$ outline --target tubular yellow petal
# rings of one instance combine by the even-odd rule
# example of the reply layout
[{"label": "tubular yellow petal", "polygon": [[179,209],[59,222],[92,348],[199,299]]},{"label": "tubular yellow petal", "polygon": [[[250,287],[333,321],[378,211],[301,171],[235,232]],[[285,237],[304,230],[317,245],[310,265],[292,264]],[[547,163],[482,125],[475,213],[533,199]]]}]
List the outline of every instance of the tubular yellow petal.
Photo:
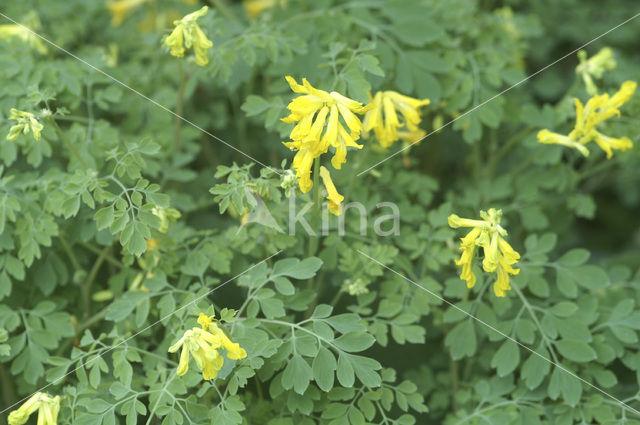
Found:
[{"label": "tubular yellow petal", "polygon": [[508,264],[513,264],[517,262],[520,258],[520,254],[514,250],[508,242],[499,236],[498,239],[498,246]]},{"label": "tubular yellow petal", "polygon": [[189,364],[189,349],[187,345],[184,345],[181,352],[179,363],[177,369],[177,375],[180,376],[184,375],[188,370]]},{"label": "tubular yellow petal", "polygon": [[308,90],[303,86],[297,83],[295,79],[293,77],[289,76],[285,76],[285,78],[291,89],[294,93],[308,93]]},{"label": "tubular yellow petal", "polygon": [[487,221],[462,218],[455,214],[451,214],[448,218],[448,225],[453,228],[466,227],[482,227],[488,224]]},{"label": "tubular yellow petal", "polygon": [[316,116],[312,126],[310,128],[306,137],[306,141],[313,142],[319,142],[321,139],[322,132],[324,128],[326,121],[327,116],[329,112],[329,107],[323,106],[320,110]]},{"label": "tubular yellow petal", "polygon": [[328,123],[327,128],[325,134],[327,141],[330,145],[335,146],[337,145],[337,141],[339,128],[339,111],[336,105],[331,105]]},{"label": "tubular yellow petal", "polygon": [[382,103],[381,99],[382,95],[382,92],[378,92],[373,98],[370,103],[370,109],[366,113],[363,122],[364,131],[368,132],[382,126]]},{"label": "tubular yellow petal", "polygon": [[165,39],[164,43],[171,49],[170,51],[171,55],[178,57],[183,57],[185,52],[184,44],[184,36],[183,31],[184,25],[181,23],[175,27],[171,34]]},{"label": "tubular yellow petal", "polygon": [[359,138],[361,132],[363,127],[360,121],[353,112],[343,104],[339,103],[338,107],[340,114],[344,120],[351,132],[351,137],[355,139]]},{"label": "tubular yellow petal", "polygon": [[213,43],[209,40],[199,26],[195,24],[193,29],[194,33],[194,40],[193,45],[195,54],[195,58],[196,62],[199,66],[205,66],[209,61],[207,54],[208,49],[212,47]]},{"label": "tubular yellow petal", "polygon": [[329,211],[335,215],[340,215],[341,211],[341,204],[344,199],[345,198],[339,194],[332,181],[330,173],[324,166],[320,166],[320,176],[326,189],[328,193],[326,199],[329,200]]},{"label": "tubular yellow petal", "polygon": [[290,134],[290,138],[294,140],[302,140],[306,139],[310,132],[313,120],[313,114],[308,114],[303,117],[293,129]]},{"label": "tubular yellow petal", "polygon": [[602,150],[606,152],[607,159],[610,159],[613,155],[613,149],[623,151],[633,148],[633,144],[631,140],[627,137],[619,138],[615,138],[609,137],[598,132],[594,132],[594,140]]},{"label": "tubular yellow petal", "polygon": [[298,97],[291,101],[287,107],[291,112],[299,117],[298,120],[307,115],[314,113],[323,107],[324,103],[322,100],[315,96],[311,95],[304,95]]},{"label": "tubular yellow petal", "polygon": [[571,138],[545,129],[538,132],[537,137],[539,142],[545,144],[556,144],[565,146],[573,148],[578,150],[582,154],[586,157],[589,156],[589,150],[585,146],[580,143],[573,141]]}]

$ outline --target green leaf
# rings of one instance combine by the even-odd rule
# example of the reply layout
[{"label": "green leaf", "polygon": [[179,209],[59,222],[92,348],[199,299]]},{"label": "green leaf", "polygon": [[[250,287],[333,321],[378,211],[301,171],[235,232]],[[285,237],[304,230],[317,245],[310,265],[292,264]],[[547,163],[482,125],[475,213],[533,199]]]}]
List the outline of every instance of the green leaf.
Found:
[{"label": "green leaf", "polygon": [[596,359],[597,357],[596,352],[586,343],[582,341],[563,339],[556,342],[556,346],[560,354],[570,360],[578,362],[588,362]]},{"label": "green leaf", "polygon": [[589,251],[582,249],[573,249],[566,253],[555,262],[566,267],[571,267],[581,265],[585,263],[589,259],[590,255]]},{"label": "green leaf", "polygon": [[146,240],[151,237],[150,232],[148,227],[142,223],[137,221],[127,223],[121,234],[120,239],[121,245],[132,254],[138,256],[144,253],[147,247]]},{"label": "green leaf", "polygon": [[502,377],[511,373],[518,366],[520,358],[520,351],[518,346],[514,341],[506,340],[501,346],[494,355],[491,362],[491,366],[497,369],[498,376]]},{"label": "green leaf", "polygon": [[375,338],[371,335],[366,333],[358,332],[349,332],[345,334],[334,340],[334,344],[340,349],[347,352],[358,352],[363,351],[372,346],[375,342]]},{"label": "green leaf", "polygon": [[337,367],[337,371],[336,375],[340,384],[345,387],[352,387],[355,381],[354,369],[348,356],[350,355],[344,353],[340,353],[338,357]]},{"label": "green leaf", "polygon": [[474,325],[470,320],[466,320],[456,325],[448,334],[445,339],[445,345],[449,347],[453,360],[459,360],[465,357],[470,357],[476,352],[476,337]]},{"label": "green leaf", "polygon": [[286,276],[301,280],[304,279],[308,279],[314,276],[322,264],[322,260],[316,257],[310,257],[301,261],[295,258],[289,258],[281,260],[275,263],[272,271],[271,278],[272,279],[279,276]]},{"label": "green leaf", "polygon": [[312,364],[313,376],[319,388],[324,391],[327,392],[333,389],[335,372],[337,368],[337,363],[335,357],[331,352],[331,351],[324,347],[320,347],[318,353],[314,359]]},{"label": "green leaf", "polygon": [[270,107],[270,103],[261,96],[253,95],[249,95],[246,99],[241,108],[247,116],[254,116],[259,114],[265,111]]},{"label": "green leaf", "polygon": [[550,309],[551,313],[557,316],[562,317],[567,317],[572,315],[578,310],[578,306],[572,302],[564,301],[556,304]]},{"label": "green leaf", "polygon": [[444,33],[444,29],[431,19],[422,16],[420,17],[413,17],[412,19],[399,21],[394,24],[394,32],[398,38],[407,44],[416,47],[421,47],[425,44],[433,41],[441,37]]},{"label": "green leaf", "polygon": [[557,399],[559,394],[561,394],[566,403],[572,406],[576,406],[580,401],[582,393],[582,385],[580,381],[562,369],[556,367],[552,373],[548,389],[549,396],[553,399]]},{"label": "green leaf", "polygon": [[300,355],[295,354],[291,360],[288,363],[282,375],[282,388],[289,389],[293,388],[296,393],[303,395],[313,377],[312,369],[308,364]]},{"label": "green leaf", "polygon": [[524,363],[521,369],[521,373],[526,386],[531,390],[537,388],[542,382],[551,369],[551,365],[550,360],[544,360],[549,358],[548,353],[545,348],[540,348],[536,351],[539,355],[532,353]]}]

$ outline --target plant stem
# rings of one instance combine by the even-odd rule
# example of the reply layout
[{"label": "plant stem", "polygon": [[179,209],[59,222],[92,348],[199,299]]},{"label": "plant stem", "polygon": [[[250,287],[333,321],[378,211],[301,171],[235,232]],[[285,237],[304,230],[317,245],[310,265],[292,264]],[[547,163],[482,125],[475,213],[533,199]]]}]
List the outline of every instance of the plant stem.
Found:
[{"label": "plant stem", "polygon": [[177,152],[179,150],[181,143],[181,132],[182,120],[181,118],[183,113],[184,99],[184,93],[186,84],[186,80],[184,71],[183,66],[183,62],[178,60],[179,68],[179,87],[178,91],[176,108],[175,112],[177,116],[174,119],[174,152]]},{"label": "plant stem", "polygon": [[88,275],[81,287],[82,298],[82,302],[84,314],[84,319],[86,319],[90,316],[91,312],[91,287],[100,268],[111,246],[106,246],[99,255]]},{"label": "plant stem", "polygon": [[321,207],[320,197],[319,178],[320,158],[316,158],[314,162],[314,167],[313,171],[314,179],[314,191],[311,221],[311,227],[315,235],[310,235],[308,255],[309,257],[314,256],[318,248],[319,241],[318,228],[318,223]]},{"label": "plant stem", "polygon": [[502,146],[490,159],[489,164],[487,168],[487,174],[491,179],[494,174],[496,165],[502,157],[514,147],[517,143],[522,141],[531,132],[532,128],[528,126],[519,131],[505,142]]},{"label": "plant stem", "polygon": [[3,363],[0,363],[0,381],[2,386],[3,400],[4,404],[7,406],[11,405],[16,398],[11,378],[8,374],[6,369]]},{"label": "plant stem", "polygon": [[84,330],[90,328],[94,324],[100,321],[105,317],[108,312],[109,308],[107,307],[102,310],[83,322],[76,330],[76,335],[68,340],[57,349],[56,355],[59,356],[65,353],[68,348],[73,344],[74,340],[78,338]]},{"label": "plant stem", "polygon": [[86,171],[89,167],[85,161],[82,158],[79,153],[73,145],[62,131],[53,117],[50,117],[50,121],[57,133],[63,141],[66,144],[70,151],[76,158]]},{"label": "plant stem", "polygon": [[331,302],[330,301],[330,306],[335,307],[342,297],[342,296],[344,292],[342,289],[339,289],[336,293]]},{"label": "plant stem", "polygon": [[[112,256],[107,253],[107,254],[104,255],[104,259],[108,262],[115,266],[119,268],[124,268],[124,265],[118,260]],[[79,241],[81,242],[78,242],[79,245],[96,254],[101,255],[102,251],[94,246],[84,242]]]},{"label": "plant stem", "polygon": [[61,233],[58,237],[58,238],[64,250],[67,254],[76,272],[77,271],[82,269],[74,254],[66,240],[62,234]]},{"label": "plant stem", "polygon": [[226,18],[235,23],[239,22],[238,18],[237,18],[228,6],[224,0],[211,0],[211,3],[215,8],[217,10]]}]

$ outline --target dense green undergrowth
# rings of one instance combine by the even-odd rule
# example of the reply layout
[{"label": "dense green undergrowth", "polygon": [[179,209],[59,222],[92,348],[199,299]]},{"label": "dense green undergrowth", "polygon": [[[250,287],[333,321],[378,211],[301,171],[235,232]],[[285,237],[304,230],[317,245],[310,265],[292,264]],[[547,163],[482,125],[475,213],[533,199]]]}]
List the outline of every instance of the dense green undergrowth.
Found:
[{"label": "dense green undergrowth", "polygon": [[[9,2],[0,12],[50,41],[44,40],[0,16],[0,376],[2,421],[39,390],[39,412],[60,410],[42,424],[264,424],[271,425],[448,424],[640,424],[640,331],[639,97],[615,103],[623,82],[638,80],[637,21],[631,21],[520,85],[523,79],[636,14],[634,2],[621,0],[605,6],[595,1],[354,0],[138,1],[91,2],[75,0]],[[452,214],[475,219],[492,208],[502,211],[500,225],[480,223],[468,265],[475,284],[465,285],[459,246],[464,233],[450,226]],[[317,108],[327,107],[326,149],[316,147],[326,139],[297,137],[293,127],[302,119],[293,88]],[[393,97],[402,127],[396,140],[388,141],[389,129],[371,124],[376,110],[388,116],[387,104],[375,106],[375,94],[393,91],[414,99]],[[175,342],[207,330],[200,313],[215,317],[211,339],[201,353],[192,348],[188,372],[179,351],[167,352]],[[595,117],[595,110],[611,114],[595,128],[589,120],[581,128],[574,97]],[[499,234],[520,256],[505,266],[510,251],[491,252],[490,238]],[[331,105],[341,105],[339,123],[346,131],[331,138]],[[495,289],[496,274],[514,264],[506,292]],[[217,355],[215,379],[204,379],[201,369]],[[338,151],[347,138],[354,139],[341,165]],[[552,144],[542,143],[541,129],[554,133]],[[406,123],[412,113],[419,117],[416,129]],[[284,76],[311,84],[300,89]],[[610,160],[600,146],[614,146]],[[595,56],[607,45],[612,56]],[[320,148],[307,163],[303,154]]]}]

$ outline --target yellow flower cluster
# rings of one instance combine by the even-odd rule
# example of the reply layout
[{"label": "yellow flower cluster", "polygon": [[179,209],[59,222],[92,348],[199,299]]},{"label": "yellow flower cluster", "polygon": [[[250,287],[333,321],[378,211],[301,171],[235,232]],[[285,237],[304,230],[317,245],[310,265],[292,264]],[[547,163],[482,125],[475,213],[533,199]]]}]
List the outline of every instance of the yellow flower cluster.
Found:
[{"label": "yellow flower cluster", "polygon": [[597,93],[597,88],[592,78],[600,79],[605,71],[613,69],[618,65],[613,57],[613,53],[611,49],[607,47],[602,49],[595,55],[587,59],[587,55],[586,51],[582,50],[578,52],[579,64],[576,68],[576,73],[582,76],[588,94],[593,95]]},{"label": "yellow flower cluster", "polygon": [[[290,111],[290,115],[282,119],[286,123],[297,123],[290,134],[291,142],[284,142],[285,146],[297,152],[293,160],[293,164],[300,189],[304,193],[308,192],[313,186],[311,178],[311,170],[314,160],[327,152],[330,146],[336,149],[331,161],[334,169],[340,169],[342,164],[346,162],[347,148],[351,146],[360,150],[363,146],[355,142],[359,139],[363,128],[361,121],[356,114],[363,114],[367,109],[361,103],[346,97],[334,91],[330,93],[323,90],[315,89],[305,78],[302,85],[298,84],[291,76],[285,76],[293,92],[303,95],[295,98],[287,107]],[[343,198],[337,191],[326,168],[322,167],[321,176],[329,194],[330,204],[330,210],[337,215]]]},{"label": "yellow flower cluster", "polygon": [[19,408],[13,411],[9,414],[8,421],[8,425],[21,425],[26,423],[31,415],[35,412],[38,411],[37,425],[56,425],[60,407],[60,396],[51,397],[47,394],[38,392],[32,396]]},{"label": "yellow flower cluster", "polygon": [[[335,91],[329,92],[315,88],[304,77],[300,86],[290,75],[285,77],[293,92],[302,95],[295,98],[287,107],[291,114],[281,120],[287,123],[296,123],[290,134],[291,142],[284,142],[285,146],[297,152],[292,163],[302,193],[306,193],[314,186],[311,178],[313,162],[332,147],[336,150],[331,160],[334,169],[339,169],[346,160],[348,147],[360,149],[364,146],[355,142],[360,139],[362,132],[374,131],[384,149],[397,140],[419,141],[426,133],[418,127],[421,121],[419,108],[430,103],[428,99],[415,99],[393,91],[381,91],[371,97],[371,102],[366,106]],[[329,209],[334,215],[339,215],[344,197],[338,193],[326,168],[320,167],[320,175],[328,193]],[[356,114],[366,114],[362,123]]]},{"label": "yellow flower cluster", "polygon": [[226,349],[228,358],[234,360],[244,359],[247,355],[246,351],[237,343],[233,343],[217,325],[213,320],[213,316],[208,316],[201,313],[198,319],[198,323],[202,328],[195,327],[189,330],[185,331],[184,335],[173,345],[167,350],[171,353],[175,353],[182,346],[177,372],[180,377],[188,371],[189,366],[190,354],[194,359],[198,367],[202,372],[203,379],[208,380],[214,379],[222,367],[224,362],[224,358],[218,351],[219,347]]},{"label": "yellow flower cluster", "polygon": [[185,53],[186,49],[193,47],[196,63],[201,66],[205,66],[209,61],[207,54],[208,49],[212,47],[213,43],[208,39],[200,27],[197,23],[198,19],[207,13],[209,7],[205,6],[199,10],[185,16],[181,19],[174,22],[175,27],[172,33],[165,39],[164,44],[170,47],[172,56],[183,57]]},{"label": "yellow flower cluster", "polygon": [[112,18],[111,22],[112,26],[116,27],[121,25],[126,18],[128,16],[132,13],[134,9],[150,0],[116,0],[114,1],[108,1],[106,5],[110,13]]},{"label": "yellow flower cluster", "polygon": [[476,284],[476,277],[472,269],[476,247],[482,247],[484,255],[483,268],[486,272],[497,272],[497,279],[493,286],[495,295],[499,297],[504,297],[507,290],[511,289],[509,282],[509,275],[517,275],[519,270],[512,267],[518,260],[520,256],[503,237],[507,235],[506,230],[500,226],[502,211],[491,208],[487,211],[480,211],[482,220],[465,219],[453,214],[448,217],[449,226],[453,228],[466,227],[473,228],[461,241],[460,249],[462,253],[460,258],[455,261],[458,266],[462,266],[461,279],[465,280],[469,289]]},{"label": "yellow flower cluster", "polygon": [[18,123],[13,125],[10,129],[6,139],[10,141],[16,140],[20,134],[27,134],[31,131],[35,140],[37,141],[41,140],[41,132],[44,127],[38,120],[34,114],[12,108],[10,111],[10,115],[9,119]]},{"label": "yellow flower cluster", "polygon": [[635,92],[637,83],[632,81],[625,81],[619,91],[612,96],[606,94],[593,96],[584,106],[577,97],[575,101],[576,115],[576,123],[574,128],[567,136],[552,132],[547,129],[541,130],[537,136],[540,143],[561,145],[577,149],[585,156],[589,156],[589,150],[584,146],[593,140],[601,149],[605,151],[608,159],[612,157],[614,149],[623,151],[632,148],[633,144],[628,137],[617,138],[609,137],[597,131],[596,126],[615,116],[620,116],[619,108],[629,100]]},{"label": "yellow flower cluster", "polygon": [[[375,94],[370,103],[371,106],[364,118],[363,122],[365,133],[373,130],[382,147],[386,148],[396,141],[401,139],[411,143],[415,142],[423,138],[426,133],[419,126],[421,119],[419,108],[430,103],[430,99],[417,99],[403,95],[394,91],[382,91]],[[401,118],[397,117],[399,111]]]},{"label": "yellow flower cluster", "polygon": [[[19,39],[29,44],[31,47],[36,49],[39,53],[43,54],[47,52],[47,49],[45,45],[42,41],[34,32],[39,30],[41,26],[40,20],[35,12],[30,12],[23,21],[24,26],[13,24],[8,24],[0,25],[0,39],[4,40],[15,39]],[[29,31],[28,27],[33,31]]]}]

